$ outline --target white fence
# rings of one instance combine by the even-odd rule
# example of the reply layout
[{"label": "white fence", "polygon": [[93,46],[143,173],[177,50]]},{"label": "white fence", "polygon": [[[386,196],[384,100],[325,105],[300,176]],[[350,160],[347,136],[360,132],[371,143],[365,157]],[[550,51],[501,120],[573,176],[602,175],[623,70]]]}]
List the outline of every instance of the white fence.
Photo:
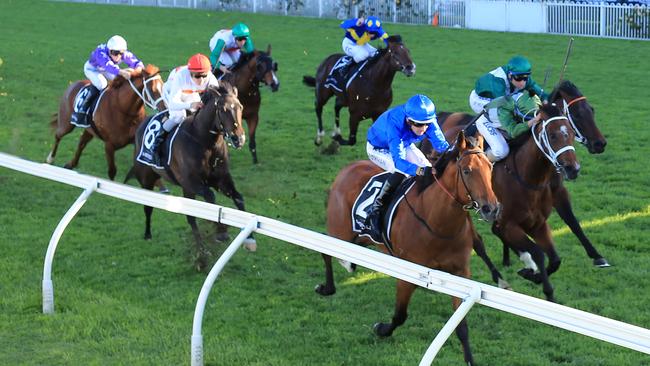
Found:
[{"label": "white fence", "polygon": [[225,11],[257,12],[284,15],[337,18],[341,19],[361,14],[375,15],[387,21],[398,23],[421,24],[433,24],[439,26],[499,31],[545,33],[616,38],[650,40],[650,0],[641,0],[632,5],[607,2],[572,2],[516,0],[319,0],[70,0],[80,2],[171,7],[185,7],[211,9]]},{"label": "white fence", "polygon": [[490,307],[645,353],[650,355],[650,330],[553,303],[462,278],[415,264],[321,234],[275,220],[236,210],[189,199],[164,195],[90,176],[45,164],[39,164],[0,153],[0,166],[85,189],[64,216],[53,233],[45,257],[43,284],[43,309],[45,313],[54,313],[54,291],[51,275],[52,263],[57,245],[64,230],[92,193],[96,192],[134,203],[146,205],[176,213],[189,215],[242,228],[241,232],[210,271],[200,292],[194,315],[190,354],[192,365],[203,365],[203,350],[201,324],[206,301],[217,276],[250,232],[255,232],[355,263],[362,266],[412,283],[424,288],[443,293],[463,299],[463,303],[444,326],[424,354],[420,365],[429,365],[445,341],[452,333],[458,323],[475,303]]}]

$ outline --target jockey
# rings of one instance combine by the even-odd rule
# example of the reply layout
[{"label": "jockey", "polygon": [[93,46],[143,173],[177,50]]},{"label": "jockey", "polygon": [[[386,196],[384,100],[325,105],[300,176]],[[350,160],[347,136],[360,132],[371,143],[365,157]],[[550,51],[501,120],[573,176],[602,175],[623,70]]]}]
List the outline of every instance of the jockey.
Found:
[{"label": "jockey", "polygon": [[[528,92],[522,92],[497,98],[484,106],[487,112],[487,119],[484,115],[476,121],[478,131],[483,135],[490,148],[486,150],[486,155],[491,162],[495,162],[503,159],[509,154],[509,147],[506,139],[513,139],[527,132],[539,121],[539,117],[536,113],[542,103],[539,97]],[[507,136],[503,137],[502,130]]]},{"label": "jockey", "polygon": [[546,101],[549,97],[538,84],[531,77],[532,66],[526,58],[521,56],[515,56],[504,66],[499,67],[482,76],[476,81],[474,90],[470,93],[469,102],[471,109],[476,113],[481,113],[485,105],[493,99],[525,90],[530,92],[531,91],[540,96],[542,100]]},{"label": "jockey", "polygon": [[225,29],[217,31],[208,43],[211,51],[210,57],[210,61],[214,66],[214,70],[219,69],[223,74],[230,73],[229,68],[240,59],[242,49],[246,53],[250,53],[254,51],[254,47],[248,26],[243,23],[238,23],[231,29]]},{"label": "jockey", "polygon": [[367,19],[362,18],[355,18],[349,19],[341,23],[340,27],[346,30],[342,43],[342,47],[345,54],[353,58],[356,63],[362,62],[369,57],[373,56],[378,50],[368,42],[377,39],[382,39],[386,45],[387,43],[388,34],[384,31],[378,18],[370,15]]},{"label": "jockey", "polygon": [[367,134],[367,152],[370,160],[391,174],[385,182],[376,198],[361,235],[370,236],[374,241],[381,243],[380,223],[381,209],[389,200],[389,198],[402,181],[405,176],[426,175],[436,174],[431,164],[414,144],[427,137],[436,151],[441,152],[445,151],[450,147],[437,123],[434,103],[425,95],[418,94],[410,98],[406,104],[397,106],[383,113],[371,126]]},{"label": "jockey", "polygon": [[[127,43],[125,39],[118,35],[114,35],[104,44],[98,45],[84,65],[84,74],[90,80],[92,85],[89,89],[88,95],[79,106],[79,112],[74,112],[71,118],[72,122],[81,122],[83,117],[87,112],[89,107],[101,90],[104,90],[108,86],[108,81],[112,80],[119,75],[126,79],[130,79],[132,71],[141,71],[144,67],[143,63],[131,52],[127,48]],[[125,69],[120,69],[119,64],[125,62],[129,68]]]},{"label": "jockey", "polygon": [[163,97],[169,110],[169,118],[163,123],[163,127],[153,144],[152,149],[154,153],[158,146],[162,143],[169,132],[187,117],[187,110],[194,112],[203,106],[201,99],[200,93],[204,92],[208,86],[219,86],[218,81],[211,72],[211,65],[207,56],[199,53],[190,57],[186,65],[177,67],[169,74],[168,78],[163,87]]}]

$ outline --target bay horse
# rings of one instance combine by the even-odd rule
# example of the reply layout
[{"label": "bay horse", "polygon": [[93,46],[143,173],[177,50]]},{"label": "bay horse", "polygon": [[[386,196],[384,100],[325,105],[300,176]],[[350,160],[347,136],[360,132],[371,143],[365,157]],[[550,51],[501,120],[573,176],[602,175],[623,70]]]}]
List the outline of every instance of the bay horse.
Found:
[{"label": "bay horse", "polygon": [[278,64],[271,57],[271,45],[268,45],[266,52],[256,51],[247,54],[243,54],[230,73],[225,74],[222,79],[235,86],[238,90],[238,98],[244,107],[243,114],[243,119],[245,119],[248,127],[249,147],[254,164],[258,163],[255,134],[257,126],[259,122],[259,111],[261,103],[261,97],[259,84],[263,83],[270,88],[273,93],[279,90],[280,83],[276,75],[278,68]]},{"label": "bay horse", "polygon": [[[491,185],[491,165],[483,153],[483,137],[467,139],[462,131],[455,140],[455,148],[442,155],[436,165],[437,176],[416,177],[416,186],[408,192],[398,208],[392,223],[391,239],[393,244],[393,253],[398,257],[415,263],[463,277],[470,278],[469,264],[472,248],[472,236],[467,205],[472,204],[486,221],[493,221],[498,214],[498,202]],[[383,170],[368,160],[352,163],[340,171],[331,187],[327,207],[327,228],[330,236],[367,246],[373,243],[368,239],[352,232],[351,210],[356,198],[369,179]],[[374,332],[381,337],[390,336],[396,328],[406,321],[408,304],[417,285],[398,279],[395,310],[391,323],[375,323]],[[325,265],[325,283],[316,286],[316,292],[324,296],[331,295],[336,292],[333,275],[331,255],[322,254]],[[469,366],[475,363],[470,349],[467,323],[464,318],[455,331],[462,344],[465,361]],[[454,297],[451,301],[455,310],[462,300]],[[380,246],[384,252],[388,252],[385,246]]]},{"label": "bay horse", "polygon": [[[219,88],[209,87],[202,95],[203,107],[195,114],[187,117],[172,136],[174,145],[169,162],[163,169],[157,169],[139,162],[135,158],[138,154],[147,123],[142,123],[136,132],[134,164],[126,176],[125,182],[135,176],[143,188],[151,190],[158,179],[163,178],[182,187],[184,197],[193,199],[199,194],[209,203],[215,204],[215,196],[210,187],[217,189],[233,200],[238,209],[245,210],[243,197],[236,189],[229,170],[229,161],[227,144],[231,144],[236,148],[241,148],[245,142],[245,132],[242,125],[242,113],[243,107],[237,98],[237,90],[225,82],[221,82]],[[204,245],[194,217],[186,216],[196,242],[197,256],[195,263],[198,270],[206,268],[210,254]],[[151,215],[154,208],[144,205],[145,221],[144,239],[151,239]],[[217,228],[217,240],[227,240],[226,226],[219,224]],[[160,148],[164,154],[170,147],[170,137]],[[254,245],[254,240],[251,236],[247,244]]]},{"label": "bay horse", "polygon": [[[114,181],[117,171],[115,163],[115,151],[133,143],[136,129],[145,117],[145,106],[161,111],[167,109],[161,96],[163,83],[159,68],[149,63],[141,72],[133,72],[129,81],[118,75],[99,96],[99,102],[93,114],[93,121],[90,128],[84,129],[72,160],[65,164],[65,168],[73,169],[78,165],[81,154],[88,143],[93,137],[97,137],[103,141],[108,168],[108,178]],[[54,115],[50,125],[54,129],[55,137],[54,145],[46,160],[51,165],[54,161],[61,139],[75,128],[70,122],[75,97],[81,88],[91,83],[89,80],[81,80],[73,83],[67,88],[59,104],[59,112]]]},{"label": "bay horse", "polygon": [[[511,153],[504,159],[495,163],[492,178],[492,185],[502,207],[500,216],[492,226],[492,232],[506,244],[519,253],[530,253],[529,268],[519,271],[520,275],[536,283],[542,283],[545,296],[550,301],[554,301],[553,288],[548,277],[559,269],[561,260],[556,250],[547,221],[554,204],[552,184],[557,174],[561,172],[565,179],[572,180],[577,178],[580,168],[573,145],[575,137],[574,131],[568,119],[556,105],[550,103],[540,107],[541,121],[534,126],[532,132],[520,136],[511,142]],[[494,279],[496,270],[485,252],[484,244],[473,226],[474,248],[490,268]],[[443,127],[446,136],[452,136],[465,126]],[[546,268],[544,252],[549,258],[549,263]]]},{"label": "bay horse", "polygon": [[[336,96],[335,101],[335,129],[332,138],[342,145],[355,145],[359,122],[370,117],[374,122],[382,113],[386,111],[392,102],[392,84],[395,74],[399,71],[409,77],[415,75],[416,67],[411,58],[409,49],[405,46],[400,35],[394,35],[387,38],[388,46],[379,50],[351,83],[346,91],[338,92],[324,86],[326,80],[333,66],[343,54],[334,54],[327,57],[318,67],[316,77],[308,76],[303,76],[303,83],[311,87],[315,87],[315,108],[318,124],[317,136],[314,141],[316,145],[321,145],[324,135],[322,116],[323,107],[332,96]],[[344,140],[341,135],[339,119],[341,109],[347,106],[349,110],[349,140]]]}]

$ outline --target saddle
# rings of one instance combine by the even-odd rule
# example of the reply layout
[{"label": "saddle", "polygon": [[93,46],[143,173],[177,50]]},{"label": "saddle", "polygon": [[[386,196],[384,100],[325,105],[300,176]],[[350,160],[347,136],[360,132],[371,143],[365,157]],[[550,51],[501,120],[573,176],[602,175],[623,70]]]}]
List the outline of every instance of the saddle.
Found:
[{"label": "saddle", "polygon": [[[382,172],[370,178],[359,194],[352,207],[351,218],[352,216],[352,230],[356,233],[361,233],[376,197],[384,183],[389,176],[389,172]],[[409,177],[400,184],[381,213],[380,221],[382,226],[380,231],[384,242],[378,244],[384,244],[391,254],[393,251],[392,244],[390,238],[390,232],[394,215],[397,208],[405,196],[415,183],[415,177]]]},{"label": "saddle", "polygon": [[72,112],[70,123],[77,127],[86,128],[91,126],[93,113],[99,101],[97,97],[100,93],[98,89],[93,84],[88,84],[80,89],[75,98],[73,104],[73,114]]},{"label": "saddle", "polygon": [[150,118],[146,123],[143,134],[139,152],[136,158],[137,161],[143,164],[159,169],[164,169],[164,166],[169,164],[171,155],[172,142],[178,130],[178,127],[169,134],[165,142],[160,145],[156,151],[152,150],[154,142],[158,136],[162,131],[162,125],[169,115],[168,111],[164,111],[158,113]]},{"label": "saddle", "polygon": [[352,57],[345,55],[338,59],[332,68],[325,82],[324,86],[337,91],[342,92],[348,88],[351,83],[360,72],[367,64],[370,58],[360,63],[355,63]]}]

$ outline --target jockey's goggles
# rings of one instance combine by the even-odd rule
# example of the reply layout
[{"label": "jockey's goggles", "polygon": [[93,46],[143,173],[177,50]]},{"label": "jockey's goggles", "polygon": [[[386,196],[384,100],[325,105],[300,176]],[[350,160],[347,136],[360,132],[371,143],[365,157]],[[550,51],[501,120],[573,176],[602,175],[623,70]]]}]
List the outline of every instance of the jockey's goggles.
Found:
[{"label": "jockey's goggles", "polygon": [[238,41],[243,41],[247,40],[247,37],[245,36],[241,37],[236,37],[235,40]]},{"label": "jockey's goggles", "polygon": [[431,123],[423,123],[417,122],[411,119],[407,119],[410,124],[415,127],[420,128],[426,126],[427,126]]},{"label": "jockey's goggles", "polygon": [[113,56],[123,55],[124,53],[123,51],[117,50],[110,50],[110,54]]},{"label": "jockey's goggles", "polygon": [[529,77],[529,74],[520,74],[518,75],[512,75],[513,80],[518,81],[527,81]]},{"label": "jockey's goggles", "polygon": [[191,77],[195,79],[204,79],[208,77],[208,74],[200,73],[191,73]]}]

